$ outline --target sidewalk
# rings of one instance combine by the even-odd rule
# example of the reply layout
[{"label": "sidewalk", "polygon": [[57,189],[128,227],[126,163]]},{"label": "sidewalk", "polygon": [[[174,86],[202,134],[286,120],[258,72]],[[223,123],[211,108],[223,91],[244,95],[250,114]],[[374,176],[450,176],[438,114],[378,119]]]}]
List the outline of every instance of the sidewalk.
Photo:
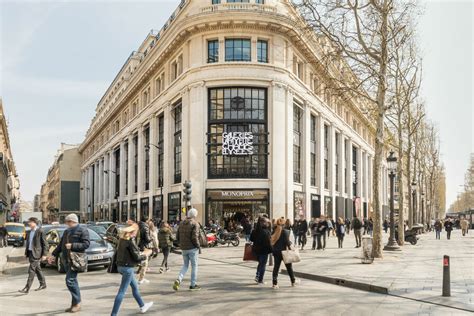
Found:
[{"label": "sidewalk", "polygon": [[[337,249],[337,237],[331,236],[328,240],[326,251],[319,251],[305,250],[301,252],[302,261],[294,266],[296,272],[303,278],[352,287],[372,292],[383,293],[440,305],[453,307],[465,310],[474,311],[474,232],[463,238],[459,230],[454,230],[450,241],[446,240],[446,236],[444,232],[441,240],[435,240],[434,232],[421,235],[418,244],[414,246],[406,243],[401,252],[384,252],[384,258],[376,260],[371,264],[362,264],[359,258],[361,254],[361,248],[354,249],[355,241],[352,234],[346,237],[344,244],[345,249]],[[229,248],[225,253],[221,252],[218,256],[212,256],[213,250],[206,250],[202,256],[212,260],[221,261],[253,267],[254,263],[242,263],[243,248],[238,248]],[[442,297],[442,263],[443,255],[450,255],[451,268],[451,297]],[[384,233],[384,244],[389,236]],[[311,240],[306,248],[311,249]]]}]

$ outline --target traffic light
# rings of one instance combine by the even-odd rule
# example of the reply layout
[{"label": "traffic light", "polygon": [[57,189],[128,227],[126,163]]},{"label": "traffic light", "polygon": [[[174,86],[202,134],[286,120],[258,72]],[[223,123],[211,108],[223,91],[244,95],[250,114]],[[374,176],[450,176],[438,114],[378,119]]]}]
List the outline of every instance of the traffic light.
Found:
[{"label": "traffic light", "polygon": [[185,181],[184,185],[183,183],[184,188],[183,193],[184,193],[183,198],[186,203],[186,205],[191,205],[192,193],[192,185],[191,181]]}]

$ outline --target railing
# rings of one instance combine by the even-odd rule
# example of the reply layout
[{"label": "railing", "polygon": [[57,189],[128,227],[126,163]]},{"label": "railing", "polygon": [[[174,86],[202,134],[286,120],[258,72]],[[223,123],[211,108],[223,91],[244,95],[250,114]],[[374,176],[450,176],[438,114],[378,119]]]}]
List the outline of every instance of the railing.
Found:
[{"label": "railing", "polygon": [[274,6],[258,4],[250,3],[224,3],[222,4],[217,4],[208,6],[201,9],[201,13],[207,13],[223,11],[240,10],[251,11],[255,11],[275,13],[278,12]]}]

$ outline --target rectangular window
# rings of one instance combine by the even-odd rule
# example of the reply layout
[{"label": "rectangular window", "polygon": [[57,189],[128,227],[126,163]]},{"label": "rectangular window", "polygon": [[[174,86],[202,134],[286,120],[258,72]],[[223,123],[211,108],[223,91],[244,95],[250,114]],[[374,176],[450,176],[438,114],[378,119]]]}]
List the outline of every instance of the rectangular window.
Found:
[{"label": "rectangular window", "polygon": [[257,43],[257,58],[258,62],[264,63],[268,63],[268,42],[264,40],[258,40]]},{"label": "rectangular window", "polygon": [[313,115],[311,115],[310,122],[310,147],[311,145],[310,152],[310,170],[310,182],[312,186],[316,186],[316,117]]},{"label": "rectangular window", "polygon": [[155,83],[155,96],[159,95],[164,89],[164,73],[158,77],[156,78]]},{"label": "rectangular window", "polygon": [[[150,187],[150,181],[149,183],[150,177],[150,172],[149,174],[150,168],[150,150],[145,150],[144,154],[145,156],[145,168],[144,183],[145,191],[148,191]],[[151,127],[147,126],[144,131],[144,136],[145,146],[149,146],[146,148],[149,148],[150,140],[150,128]]]},{"label": "rectangular window", "polygon": [[325,189],[329,189],[329,139],[329,127],[328,125],[324,125],[324,187]]},{"label": "rectangular window", "polygon": [[339,186],[339,165],[340,145],[340,135],[341,134],[337,133],[335,135],[335,189],[338,193],[340,189]]},{"label": "rectangular window", "polygon": [[265,0],[255,0],[255,3],[258,4],[265,4]]},{"label": "rectangular window", "polygon": [[115,187],[114,198],[118,198],[120,195],[120,148],[119,148],[114,151],[115,158]]},{"label": "rectangular window", "polygon": [[225,61],[251,61],[251,43],[250,39],[225,39]]},{"label": "rectangular window", "polygon": [[181,192],[174,192],[168,194],[168,222],[171,223],[181,220]]},{"label": "rectangular window", "polygon": [[219,44],[218,40],[211,40],[209,41],[208,42],[208,63],[215,63],[219,61]]},{"label": "rectangular window", "polygon": [[181,182],[182,148],[182,109],[181,100],[177,105],[175,105],[173,113],[174,115],[174,183],[179,183]]},{"label": "rectangular window", "polygon": [[294,104],[293,109],[293,178],[294,182],[301,183],[302,179],[301,178],[301,153],[302,131],[302,121],[303,111],[298,105]]},{"label": "rectangular window", "polygon": [[212,0],[212,4],[220,4],[221,2],[221,0]]},{"label": "rectangular window", "polygon": [[[267,128],[267,90],[262,88],[240,87],[222,88],[209,89],[209,102],[208,109],[209,113],[208,138],[208,178],[267,178],[268,137]],[[223,146],[228,151],[223,153]]]},{"label": "rectangular window", "polygon": [[133,139],[134,151],[134,193],[137,193],[138,191],[138,135],[136,134]]},{"label": "rectangular window", "polygon": [[249,0],[227,0],[227,3],[249,3]]},{"label": "rectangular window", "polygon": [[127,141],[124,145],[124,149],[125,153],[124,152],[125,164],[125,195],[128,195],[129,173],[129,168],[128,164],[129,160],[128,156],[129,152],[129,146]]},{"label": "rectangular window", "polygon": [[351,170],[347,168],[349,164],[348,144],[348,140],[345,140],[344,143],[344,158],[345,162],[344,167],[344,177],[345,175],[344,184],[344,193],[348,193],[348,186],[349,170]]},{"label": "rectangular window", "polygon": [[163,176],[164,148],[164,116],[162,113],[158,118],[158,187],[162,188],[163,186]]},{"label": "rectangular window", "polygon": [[352,173],[353,177],[352,181],[353,189],[353,196],[356,197],[358,196],[357,186],[358,182],[357,168],[358,163],[357,159],[357,155],[358,151],[357,147],[353,146],[352,149]]}]

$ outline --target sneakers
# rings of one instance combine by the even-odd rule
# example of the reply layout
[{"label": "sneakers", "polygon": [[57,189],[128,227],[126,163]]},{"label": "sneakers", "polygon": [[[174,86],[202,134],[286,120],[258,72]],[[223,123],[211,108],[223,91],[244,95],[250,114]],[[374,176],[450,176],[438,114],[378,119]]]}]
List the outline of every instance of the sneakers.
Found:
[{"label": "sneakers", "polygon": [[260,282],[259,281],[258,286],[261,287],[265,286],[265,282]]},{"label": "sneakers", "polygon": [[201,287],[200,286],[196,284],[197,285],[192,286],[191,285],[189,289],[192,291],[197,291],[201,290]]},{"label": "sneakers", "polygon": [[295,279],[295,283],[294,281],[291,285],[293,287],[295,287],[301,283],[300,279]]},{"label": "sneakers", "polygon": [[139,281],[138,282],[139,285],[151,283],[150,282],[148,279],[143,279]]},{"label": "sneakers", "polygon": [[173,289],[174,291],[178,291],[180,286],[180,281],[178,280],[176,280],[173,285]]},{"label": "sneakers", "polygon": [[161,266],[158,273],[161,274],[164,272],[163,266],[162,268]]},{"label": "sneakers", "polygon": [[153,302],[148,302],[150,303],[147,303],[143,306],[140,308],[140,313],[144,314],[145,313],[153,306]]},{"label": "sneakers", "polygon": [[256,276],[254,280],[258,285],[259,281],[258,276],[257,278]]},{"label": "sneakers", "polygon": [[166,268],[165,272],[167,273],[172,271],[171,270],[170,268]]},{"label": "sneakers", "polygon": [[278,285],[274,285],[272,286],[273,290],[278,290],[279,288],[279,286]]}]

